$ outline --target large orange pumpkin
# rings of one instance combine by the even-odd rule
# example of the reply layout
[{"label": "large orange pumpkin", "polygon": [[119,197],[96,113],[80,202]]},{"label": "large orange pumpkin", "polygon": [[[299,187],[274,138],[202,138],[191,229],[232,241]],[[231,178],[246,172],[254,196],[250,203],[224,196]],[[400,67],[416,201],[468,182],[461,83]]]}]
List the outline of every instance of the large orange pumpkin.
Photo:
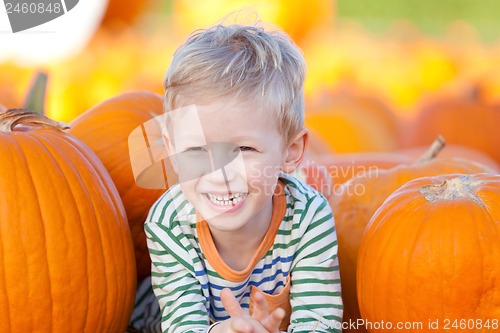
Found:
[{"label": "large orange pumpkin", "polygon": [[[359,252],[358,269],[358,293],[361,315],[368,322],[397,326],[398,322],[407,324],[406,333],[419,331],[438,332],[458,331],[463,332],[499,332],[500,325],[500,175],[477,174],[473,175],[453,174],[413,180],[395,191],[379,208],[367,226]],[[373,325],[369,332],[387,332]],[[410,327],[410,323],[420,323],[423,325]]]},{"label": "large orange pumpkin", "polygon": [[[87,144],[101,160],[111,176],[116,186],[125,207],[134,243],[137,268],[137,277],[139,281],[151,273],[151,263],[147,247],[143,224],[152,205],[166,189],[149,189],[137,186],[133,172],[129,152],[128,139],[133,130],[163,112],[163,99],[161,95],[152,92],[142,91],[130,91],[115,96],[93,107],[74,119],[71,123],[70,133]],[[162,144],[161,133],[157,133],[160,144]]]},{"label": "large orange pumpkin", "polygon": [[356,288],[356,268],[359,248],[365,228],[370,219],[377,209],[392,192],[410,180],[421,177],[450,173],[468,173],[493,172],[491,169],[475,162],[456,158],[436,158],[431,160],[410,164],[402,164],[387,170],[378,169],[370,170],[363,174],[353,177],[332,194],[329,200],[334,213],[339,247],[338,251],[344,306],[344,320],[356,320],[360,318]]},{"label": "large orange pumpkin", "polygon": [[72,136],[60,130],[62,126],[45,117],[22,110],[11,109],[0,112],[0,289],[0,332],[124,332],[134,305],[136,282],[133,247],[124,209],[112,180],[103,165],[87,146]]}]

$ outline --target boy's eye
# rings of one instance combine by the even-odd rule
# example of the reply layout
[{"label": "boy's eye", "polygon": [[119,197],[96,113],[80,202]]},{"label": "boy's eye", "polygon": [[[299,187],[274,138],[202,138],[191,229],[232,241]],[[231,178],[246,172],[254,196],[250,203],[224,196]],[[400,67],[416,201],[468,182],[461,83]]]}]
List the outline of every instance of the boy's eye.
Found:
[{"label": "boy's eye", "polygon": [[187,152],[201,152],[206,151],[206,148],[202,146],[197,146],[193,147],[189,147],[184,150]]},{"label": "boy's eye", "polygon": [[248,146],[241,146],[239,147],[240,151],[256,151],[256,149]]}]

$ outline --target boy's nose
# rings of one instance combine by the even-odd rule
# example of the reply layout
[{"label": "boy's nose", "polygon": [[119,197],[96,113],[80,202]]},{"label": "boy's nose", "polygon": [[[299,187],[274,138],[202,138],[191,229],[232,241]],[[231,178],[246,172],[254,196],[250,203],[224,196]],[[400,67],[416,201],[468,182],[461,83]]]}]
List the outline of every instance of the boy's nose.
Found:
[{"label": "boy's nose", "polygon": [[204,176],[209,176],[211,181],[217,181],[226,182],[231,180],[236,174],[244,171],[244,165],[242,162],[242,157],[238,146],[234,144],[225,142],[211,142],[205,148],[205,152],[201,154],[197,154],[195,158],[188,154],[179,153],[176,157],[179,163],[179,182],[187,181]]},{"label": "boy's nose", "polygon": [[212,167],[212,171],[220,169],[230,164],[237,158],[240,153],[239,147],[235,144],[224,142],[214,142],[208,144],[211,159]]},{"label": "boy's nose", "polygon": [[235,176],[244,172],[244,166],[241,154],[238,146],[230,143],[219,142],[209,144],[209,149],[212,166],[211,172],[206,174],[206,175],[211,182],[218,183],[226,183],[232,181],[235,177]]}]

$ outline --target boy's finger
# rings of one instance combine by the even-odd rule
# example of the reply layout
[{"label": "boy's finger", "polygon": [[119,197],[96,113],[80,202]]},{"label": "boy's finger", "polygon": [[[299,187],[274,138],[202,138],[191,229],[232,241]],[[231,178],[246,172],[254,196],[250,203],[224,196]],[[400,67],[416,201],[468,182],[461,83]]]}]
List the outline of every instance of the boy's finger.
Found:
[{"label": "boy's finger", "polygon": [[241,318],[232,318],[231,321],[230,329],[234,332],[241,333],[251,333],[253,332],[253,328],[251,324],[246,321],[245,319],[240,317]]},{"label": "boy's finger", "polygon": [[240,316],[244,314],[242,309],[240,305],[232,293],[229,288],[224,288],[221,293],[221,300],[223,305],[225,309],[231,317]]},{"label": "boy's finger", "polygon": [[264,296],[261,292],[257,291],[254,295],[254,302],[252,312],[252,317],[257,320],[259,321],[263,321],[269,314],[268,309],[268,304]]},{"label": "boy's finger", "polygon": [[285,316],[285,311],[280,308],[276,308],[262,323],[262,325],[270,332],[279,332],[279,327],[281,323],[281,322]]}]

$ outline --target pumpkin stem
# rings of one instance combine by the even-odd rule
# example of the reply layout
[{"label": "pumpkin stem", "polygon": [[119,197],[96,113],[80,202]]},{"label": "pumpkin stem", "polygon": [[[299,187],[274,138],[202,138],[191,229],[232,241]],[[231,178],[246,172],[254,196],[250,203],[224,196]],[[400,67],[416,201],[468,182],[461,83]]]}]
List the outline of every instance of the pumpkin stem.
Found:
[{"label": "pumpkin stem", "polygon": [[417,159],[416,164],[421,163],[432,160],[433,159],[440,153],[445,146],[446,144],[444,138],[440,135],[438,135],[438,136],[427,150]]},{"label": "pumpkin stem", "polygon": [[445,180],[440,184],[435,184],[423,186],[420,191],[429,202],[445,201],[454,200],[460,198],[464,198],[469,199],[483,206],[485,204],[475,194],[475,188],[484,182],[482,181],[472,179],[467,175],[461,175],[451,179]]},{"label": "pumpkin stem", "polygon": [[36,74],[31,87],[25,99],[24,108],[31,110],[43,115],[44,113],[44,109],[46,90],[48,76],[45,72],[40,72]]},{"label": "pumpkin stem", "polygon": [[0,112],[0,131],[5,132],[9,132],[13,131],[15,126],[21,124],[34,124],[49,127],[55,128],[61,130],[71,128],[67,124],[55,121],[45,116],[29,110],[25,109],[8,109]]}]

